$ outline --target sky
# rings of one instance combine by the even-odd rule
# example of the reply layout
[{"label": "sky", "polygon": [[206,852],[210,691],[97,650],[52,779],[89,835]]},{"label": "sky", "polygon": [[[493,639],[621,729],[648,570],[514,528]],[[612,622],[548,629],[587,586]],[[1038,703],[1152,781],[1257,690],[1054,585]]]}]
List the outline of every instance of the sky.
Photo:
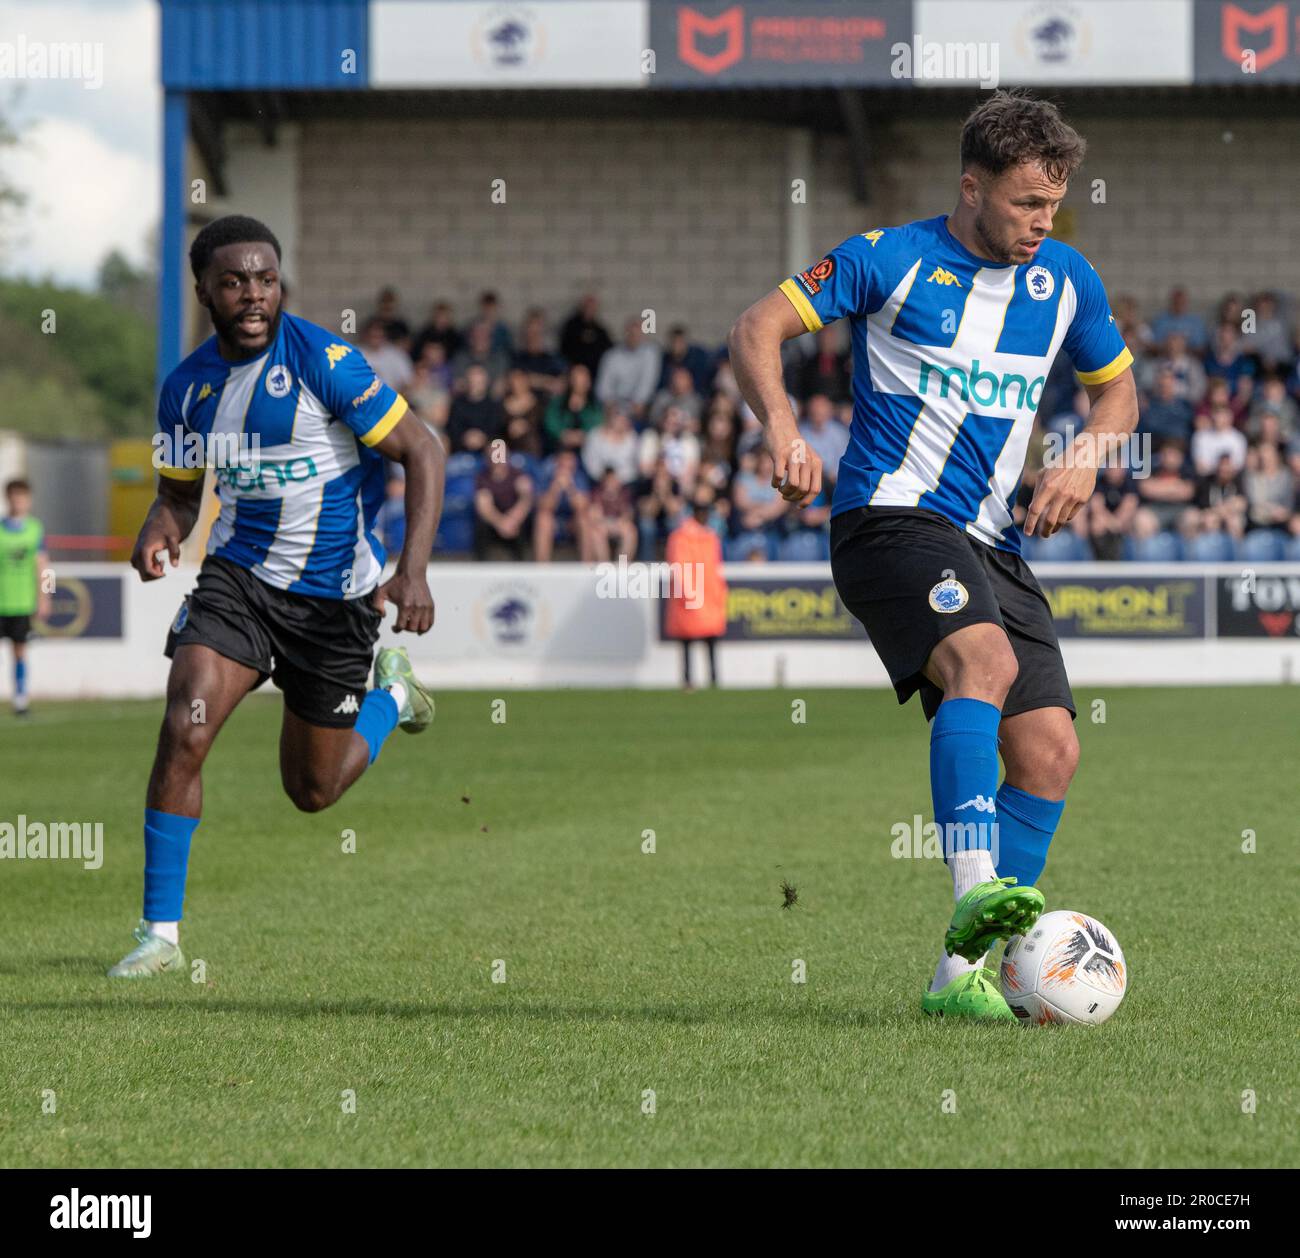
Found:
[{"label": "sky", "polygon": [[[137,265],[145,260],[145,236],[160,217],[160,168],[161,92],[158,82],[158,7],[155,0],[0,0],[0,112],[23,127],[21,145],[0,155],[6,179],[28,195],[28,204],[11,220],[0,274],[36,278],[50,275],[60,282],[90,288],[103,255],[116,246]],[[11,77],[18,52],[49,43],[91,44],[92,51],[82,80]]]}]

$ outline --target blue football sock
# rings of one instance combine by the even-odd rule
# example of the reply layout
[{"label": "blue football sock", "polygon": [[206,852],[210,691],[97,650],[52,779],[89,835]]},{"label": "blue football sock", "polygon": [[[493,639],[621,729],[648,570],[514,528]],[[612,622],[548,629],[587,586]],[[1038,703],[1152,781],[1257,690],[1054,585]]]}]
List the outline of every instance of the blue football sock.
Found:
[{"label": "blue football sock", "polygon": [[369,750],[369,763],[373,764],[384,741],[397,725],[399,713],[396,701],[386,688],[368,691],[364,697],[354,729],[367,743]]},{"label": "blue football sock", "polygon": [[14,690],[16,696],[22,696],[26,694],[27,671],[25,659],[14,659]]},{"label": "blue football sock", "polygon": [[146,808],[144,833],[145,841],[144,918],[149,921],[180,921],[182,914],[189,851],[193,834],[199,824],[199,819]]},{"label": "blue football sock", "polygon": [[[999,707],[980,700],[961,697],[946,700],[940,705],[931,725],[930,767],[934,820],[943,836],[945,860],[955,850],[992,847],[993,826],[998,820],[995,804],[999,771],[997,748],[997,734],[1001,718]],[[978,827],[972,831],[955,831],[949,827],[968,825]],[[954,844],[952,836],[963,836]]]},{"label": "blue football sock", "polygon": [[1003,782],[997,796],[1000,847],[997,869],[998,877],[1016,877],[1020,886],[1035,886],[1045,865],[1048,849],[1064,808],[1065,801],[1052,801],[1035,796]]}]

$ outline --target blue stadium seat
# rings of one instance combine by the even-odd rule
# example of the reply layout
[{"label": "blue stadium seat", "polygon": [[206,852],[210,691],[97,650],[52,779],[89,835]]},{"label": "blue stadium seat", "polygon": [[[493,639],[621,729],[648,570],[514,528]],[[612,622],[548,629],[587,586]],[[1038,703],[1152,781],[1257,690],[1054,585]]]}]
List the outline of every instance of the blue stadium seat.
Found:
[{"label": "blue stadium seat", "polygon": [[1274,529],[1262,529],[1248,532],[1241,543],[1240,558],[1248,562],[1267,562],[1280,561],[1285,557],[1286,543],[1286,534]]},{"label": "blue stadium seat", "polygon": [[1234,558],[1235,548],[1231,537],[1220,530],[1199,535],[1185,545],[1186,559],[1198,562],[1216,563],[1231,562]]},{"label": "blue stadium seat", "polygon": [[823,530],[801,530],[789,535],[781,541],[778,551],[778,558],[784,562],[823,562],[829,560],[829,534]]},{"label": "blue stadium seat", "polygon": [[1034,536],[1025,538],[1025,558],[1031,562],[1077,562],[1090,559],[1091,555],[1086,546],[1070,529],[1064,529],[1046,538]]},{"label": "blue stadium seat", "polygon": [[468,553],[473,550],[474,528],[474,495],[479,466],[479,456],[467,453],[451,455],[448,461],[443,513],[437,534],[436,547],[440,553]]},{"label": "blue stadium seat", "polygon": [[1133,548],[1134,559],[1139,562],[1152,563],[1178,562],[1182,559],[1181,545],[1178,538],[1172,532],[1164,531],[1151,538],[1145,539],[1134,539]]}]

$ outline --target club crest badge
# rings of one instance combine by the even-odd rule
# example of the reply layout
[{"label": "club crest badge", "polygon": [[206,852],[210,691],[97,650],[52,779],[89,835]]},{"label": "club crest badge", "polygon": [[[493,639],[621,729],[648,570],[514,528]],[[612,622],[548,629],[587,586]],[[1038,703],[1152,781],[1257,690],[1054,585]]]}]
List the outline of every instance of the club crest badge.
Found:
[{"label": "club crest badge", "polygon": [[959,611],[967,605],[969,598],[968,590],[960,581],[950,578],[938,583],[930,590],[928,598],[930,607],[936,612],[943,614],[950,614]]},{"label": "club crest badge", "polygon": [[265,384],[267,392],[273,397],[282,398],[288,395],[292,387],[293,377],[287,367],[282,364],[277,364],[268,371]]},{"label": "club crest badge", "polygon": [[172,631],[178,633],[184,628],[188,618],[188,598],[181,605],[172,623]]},{"label": "club crest badge", "polygon": [[1053,275],[1048,269],[1040,265],[1036,265],[1028,269],[1025,277],[1027,289],[1031,298],[1037,301],[1047,300],[1053,295],[1055,283]]}]

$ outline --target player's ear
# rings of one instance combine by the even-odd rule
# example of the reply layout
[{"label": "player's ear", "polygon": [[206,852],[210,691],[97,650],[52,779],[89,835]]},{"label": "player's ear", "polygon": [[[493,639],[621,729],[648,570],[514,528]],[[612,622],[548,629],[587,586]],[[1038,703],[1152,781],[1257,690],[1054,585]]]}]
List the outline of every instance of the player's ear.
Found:
[{"label": "player's ear", "polygon": [[196,281],[195,286],[195,294],[199,304],[205,308],[210,309],[211,304],[205,289],[201,281]]}]

